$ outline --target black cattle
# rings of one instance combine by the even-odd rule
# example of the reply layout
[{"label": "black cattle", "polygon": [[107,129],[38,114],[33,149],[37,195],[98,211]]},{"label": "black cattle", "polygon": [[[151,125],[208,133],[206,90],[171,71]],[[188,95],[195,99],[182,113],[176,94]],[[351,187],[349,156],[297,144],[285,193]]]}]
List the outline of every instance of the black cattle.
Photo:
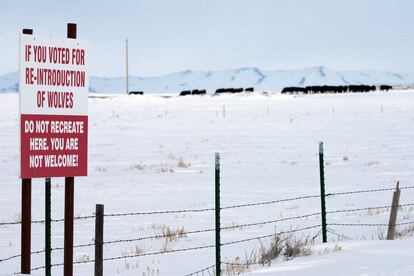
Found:
[{"label": "black cattle", "polygon": [[301,87],[287,87],[283,88],[283,89],[281,93],[283,94],[290,93],[288,94],[296,93],[294,94],[303,93],[307,93],[305,88]]},{"label": "black cattle", "polygon": [[380,90],[382,91],[386,91],[387,92],[391,89],[393,89],[393,87],[389,85],[380,85]]},{"label": "black cattle", "polygon": [[228,93],[239,93],[243,92],[243,88],[220,88],[216,90],[215,94]]},{"label": "black cattle", "polygon": [[247,92],[254,92],[254,88],[252,87],[247,87],[249,88],[245,88],[244,91]]},{"label": "black cattle", "polygon": [[232,88],[231,91],[231,93],[239,93],[243,92],[243,88]]},{"label": "black cattle", "polygon": [[180,96],[182,96],[191,95],[191,91],[189,90],[183,90],[185,91],[181,91],[179,95]]},{"label": "black cattle", "polygon": [[144,92],[142,91],[131,91],[127,93],[130,95],[144,95]]},{"label": "black cattle", "polygon": [[226,89],[224,88],[220,88],[216,90],[215,93],[216,94],[225,93],[226,91]]},{"label": "black cattle", "polygon": [[350,85],[349,88],[349,92],[356,93],[361,92],[365,93],[373,91],[376,91],[376,87],[372,85],[373,86],[365,85]]},{"label": "black cattle", "polygon": [[319,86],[315,86],[306,86],[305,88],[297,87],[285,87],[282,91],[283,94],[290,93],[302,93],[307,94],[322,93],[320,94],[329,93],[345,93],[350,92],[354,93],[361,92],[367,92],[376,91],[376,86],[370,85],[372,86],[366,85],[360,85],[338,86],[327,85]]},{"label": "black cattle", "polygon": [[191,94],[194,95],[204,95],[206,94],[206,90],[205,89],[201,90],[195,89],[196,90],[192,90]]}]

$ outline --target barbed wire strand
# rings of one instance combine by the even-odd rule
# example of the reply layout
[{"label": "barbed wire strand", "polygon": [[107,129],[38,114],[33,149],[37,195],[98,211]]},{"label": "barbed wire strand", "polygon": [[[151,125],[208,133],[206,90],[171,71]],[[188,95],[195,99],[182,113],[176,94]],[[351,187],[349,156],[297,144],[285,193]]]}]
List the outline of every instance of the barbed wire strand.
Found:
[{"label": "barbed wire strand", "polygon": [[[378,192],[391,191],[395,191],[395,187],[393,188],[382,188],[376,189],[358,190],[345,192],[327,193],[326,195],[327,197],[334,196],[345,195],[354,194],[367,193]],[[403,187],[399,187],[400,190],[410,189],[414,189],[414,186],[407,186]]]},{"label": "barbed wire strand", "polygon": [[[113,257],[103,258],[103,261],[108,261],[140,257],[158,255],[162,255],[171,253],[191,251],[211,248],[215,248],[215,244],[213,245],[207,245],[194,247],[177,249],[160,251],[145,253],[128,255],[120,256]],[[312,226],[285,231],[283,231],[276,233],[267,235],[259,236],[252,238],[238,240],[221,244],[221,246],[226,246],[228,245],[241,243],[259,239],[271,237],[283,234],[296,232],[311,229],[318,227],[321,227],[321,225]],[[85,264],[95,262],[94,258],[89,260],[85,260],[77,261],[73,262],[73,264]],[[41,266],[32,269],[31,271],[41,270],[45,268],[45,266]],[[62,263],[58,263],[56,264],[52,264],[51,267],[56,267],[65,265]]]},{"label": "barbed wire strand", "polygon": [[[23,223],[20,221],[16,221],[18,222],[0,222],[0,226],[17,225],[19,225]],[[84,216],[74,217],[74,220],[81,220],[95,218],[95,215],[87,215],[89,216]],[[31,221],[31,224],[43,224],[47,221],[43,220],[35,220]],[[60,222],[64,222],[65,219],[52,219],[51,222],[55,223]]]},{"label": "barbed wire strand", "polygon": [[[284,221],[290,220],[299,219],[320,215],[320,213],[312,213],[312,214],[290,217],[273,220],[264,221],[260,222],[244,224],[240,224],[222,227],[221,226],[220,230],[225,230],[241,228],[246,227],[256,226],[274,223]],[[104,242],[103,244],[111,244],[127,242],[132,242],[145,240],[152,239],[156,239],[167,238],[176,236],[180,236],[180,234],[172,233],[170,234],[162,234],[144,237],[128,239],[122,239]],[[183,236],[186,235],[203,233],[216,231],[213,227],[209,229],[197,230],[185,232],[182,233]],[[89,245],[84,245],[87,246]]]},{"label": "barbed wire strand", "polygon": [[[135,254],[120,256],[104,258],[101,260],[106,261],[125,259],[139,257],[158,255],[162,255],[170,253],[181,252],[191,251],[204,249],[211,248],[215,247],[215,245],[204,245],[206,246],[201,246],[186,248],[167,250],[152,252],[147,253]],[[72,263],[74,264],[84,264],[91,263],[95,261],[94,259],[89,259],[91,260],[86,260],[76,261]],[[53,264],[50,266],[55,267],[61,266],[65,265],[62,263],[56,263],[58,264]],[[43,266],[32,269],[32,271],[43,269],[46,267]]]},{"label": "barbed wire strand", "polygon": [[259,262],[254,262],[238,263],[222,262],[220,263],[233,266],[245,266],[247,267],[251,265],[263,265],[263,263]]},{"label": "barbed wire strand", "polygon": [[[198,275],[198,273],[203,273],[201,272],[208,271],[209,273],[209,270],[215,268],[215,265],[211,265],[211,266],[205,268],[188,274],[183,275],[186,276]],[[209,275],[211,275],[210,272]]]},{"label": "barbed wire strand", "polygon": [[245,227],[256,226],[267,224],[291,220],[298,219],[306,218],[319,215],[321,214],[319,211],[318,213],[314,213],[298,216],[283,218],[274,220],[270,220],[262,222],[251,223],[245,224],[233,225],[220,228],[220,230],[224,230],[241,228]]},{"label": "barbed wire strand", "polygon": [[227,206],[221,208],[221,210],[224,210],[238,208],[249,207],[265,205],[280,203],[285,202],[294,201],[298,200],[316,198],[320,198],[320,195],[311,195],[307,196],[303,196],[291,198],[284,199],[278,200],[267,201],[252,203],[243,204]]},{"label": "barbed wire strand", "polygon": [[307,227],[283,231],[277,233],[260,236],[259,236],[252,238],[248,238],[234,241],[223,243],[222,242],[221,246],[225,246],[235,244],[242,243],[254,240],[272,237],[284,234],[297,232],[307,230],[313,229],[319,227],[321,227],[321,225],[312,225],[314,226],[309,226]]},{"label": "barbed wire strand", "polygon": [[355,240],[351,238],[341,234],[336,233],[332,228],[327,228],[327,230],[328,232],[337,236],[340,237],[350,240]]},{"label": "barbed wire strand", "polygon": [[[8,257],[4,259],[0,259],[0,262],[2,262],[10,260],[21,257],[21,254],[17,255],[15,255]],[[35,251],[30,253],[31,255],[43,253],[46,251],[44,250],[38,250],[40,251]]]},{"label": "barbed wire strand", "polygon": [[[132,216],[137,215],[151,215],[168,214],[191,213],[206,212],[215,210],[215,208],[203,208],[201,209],[194,209],[172,210],[157,211],[139,212],[117,213],[108,214],[104,214],[105,217]],[[308,196],[303,196],[276,200],[251,203],[234,205],[222,207],[221,210],[225,210],[229,209],[258,206],[273,204],[298,200],[316,198],[320,198],[320,195],[310,195]],[[344,192],[327,193],[326,196],[329,197],[334,196],[374,192],[393,191],[396,189],[394,188],[380,188],[382,189],[359,190]],[[21,222],[1,222],[0,226],[15,225],[21,224]],[[88,216],[76,217],[73,219],[78,220],[95,218],[95,215],[90,215]],[[37,220],[30,222],[36,224],[44,224],[46,220]],[[414,189],[414,186],[407,186],[403,187],[400,187],[400,190],[410,189]],[[51,222],[63,222],[65,219],[55,219]]]},{"label": "barbed wire strand", "polygon": [[414,203],[406,203],[408,204],[390,205],[376,206],[360,208],[348,209],[343,209],[331,211],[328,211],[326,212],[327,214],[340,213],[352,212],[369,210],[376,209],[388,209],[394,207],[401,207],[414,206]]},{"label": "barbed wire strand", "polygon": [[339,226],[376,226],[398,226],[409,225],[414,224],[414,221],[409,221],[411,222],[398,223],[394,224],[382,223],[330,223],[326,225]]},{"label": "barbed wire strand", "polygon": [[[246,224],[233,225],[229,226],[223,227],[219,230],[224,230],[235,229],[245,227],[257,226],[267,224],[296,219],[300,219],[318,215],[321,213],[313,213],[310,214],[273,220],[266,221]],[[172,237],[181,235],[174,233],[170,234],[162,234],[156,235],[137,238],[127,239],[121,239],[103,242],[104,245],[120,243],[128,242],[132,242],[145,240],[152,239],[159,239]],[[211,232],[215,231],[214,227],[209,229],[197,230],[182,233],[183,236],[186,235],[202,233]],[[85,244],[75,245],[74,248],[90,247],[95,245],[95,242]],[[0,259],[0,262],[20,257],[22,255],[15,255],[4,259]],[[64,247],[59,247],[55,248],[52,248],[51,251],[57,251],[64,250]],[[46,250],[41,250],[39,251],[31,252],[31,254],[35,254],[44,253]]]}]

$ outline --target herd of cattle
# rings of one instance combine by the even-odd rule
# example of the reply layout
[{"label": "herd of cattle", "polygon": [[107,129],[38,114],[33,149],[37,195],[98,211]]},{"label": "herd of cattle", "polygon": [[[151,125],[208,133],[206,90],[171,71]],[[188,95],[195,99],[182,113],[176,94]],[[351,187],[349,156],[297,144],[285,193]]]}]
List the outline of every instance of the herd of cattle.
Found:
[{"label": "herd of cattle", "polygon": [[[324,93],[358,93],[373,92],[377,90],[377,87],[373,85],[360,85],[338,86],[331,86],[326,85],[322,86],[317,86],[295,87],[286,87],[282,90],[281,94],[297,94],[301,93],[303,94]],[[393,87],[388,85],[382,85],[379,87],[380,91],[389,91]]]},{"label": "herd of cattle", "polygon": [[[235,93],[250,92],[254,92],[254,88],[252,87],[248,87],[250,88],[220,88],[215,91],[215,95],[217,94],[230,93],[234,94]],[[181,96],[192,95],[204,95],[206,94],[206,90],[205,89],[201,90],[196,89],[194,90],[187,90],[181,91],[179,95]]]},{"label": "herd of cattle", "polygon": [[[372,92],[377,90],[377,86],[371,85],[357,85],[335,86],[331,86],[326,85],[322,86],[317,86],[295,87],[286,87],[280,92],[283,94],[312,94],[335,93],[357,93]],[[236,93],[249,92],[254,92],[254,87],[249,87],[247,88],[220,88],[216,90],[214,95],[229,93],[232,94]],[[185,90],[180,92],[178,96],[197,95],[206,95],[207,91],[204,89],[196,89],[192,90]],[[380,91],[388,91],[394,87],[387,85],[380,85],[379,88]],[[138,95],[142,95],[145,93],[142,91],[131,91],[127,94]]]}]

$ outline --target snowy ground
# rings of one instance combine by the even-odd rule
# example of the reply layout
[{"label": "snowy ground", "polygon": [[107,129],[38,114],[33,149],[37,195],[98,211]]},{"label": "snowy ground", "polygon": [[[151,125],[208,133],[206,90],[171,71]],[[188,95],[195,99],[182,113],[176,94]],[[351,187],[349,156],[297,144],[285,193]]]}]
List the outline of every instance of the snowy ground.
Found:
[{"label": "snowy ground", "polygon": [[[271,267],[263,268],[245,275],[254,276],[267,276],[271,275],[286,276],[312,275],[325,276],[329,276],[333,275],[340,276],[362,275],[366,276],[377,275],[414,275],[414,266],[412,262],[414,254],[411,249],[414,245],[414,239],[407,240],[387,241],[373,241],[341,242],[339,244],[329,244],[326,246],[319,246],[314,249],[316,255],[297,258],[287,262],[280,263]],[[323,252],[326,247],[330,252],[336,245],[340,250],[327,254]]]},{"label": "snowy ground", "polygon": [[[89,176],[76,179],[75,214],[80,216],[93,214],[96,202],[105,204],[105,213],[117,213],[194,208],[209,208],[214,206],[214,152],[220,152],[222,172],[222,206],[319,194],[318,141],[325,142],[326,182],[328,192],[335,192],[386,187],[393,187],[398,179],[403,187],[413,185],[414,173],[414,91],[395,91],[387,93],[294,96],[282,95],[264,96],[260,95],[205,97],[113,96],[106,98],[93,97],[89,101],[90,117]],[[20,182],[18,178],[18,96],[14,94],[1,94],[0,99],[0,221],[18,221],[20,214]],[[164,275],[183,275],[214,264],[214,248],[104,262],[105,275],[152,275],[151,271]],[[105,218],[105,240],[130,239],[154,235],[162,232],[163,227],[184,227],[185,231],[214,228],[214,212],[203,213],[121,217]],[[265,221],[321,211],[318,198],[258,207],[222,210],[222,226]],[[214,232],[189,235],[175,242],[168,242],[164,239],[106,245],[103,257],[114,257],[139,252],[150,252],[214,244]],[[320,216],[311,218],[223,231],[221,241],[226,242],[319,224]],[[332,197],[327,200],[328,210],[390,205],[391,192],[379,193]],[[388,210],[363,211],[328,215],[328,223],[388,223]],[[20,228],[16,226],[0,226],[0,259],[20,253]],[[377,240],[385,228],[371,227],[344,227],[332,226],[333,231],[355,239]],[[258,250],[261,243],[254,241],[221,248],[223,260],[230,261]],[[52,219],[63,218],[64,192],[63,179],[52,179]],[[44,219],[44,181],[38,178],[33,185],[33,219]],[[75,223],[75,245],[91,242],[94,236],[94,220],[82,220]],[[41,250],[44,245],[44,225],[35,223],[32,227],[32,251]],[[52,228],[52,247],[61,247],[63,243],[63,223],[53,223]],[[19,259],[0,263],[0,275],[8,275],[19,271]],[[93,259],[95,250],[91,248],[75,248],[75,260]],[[93,264],[74,266],[74,275],[92,275]],[[413,221],[413,208],[404,208],[400,213],[399,222]],[[333,257],[324,255],[316,257],[305,257],[291,262],[297,264],[315,260],[314,264]],[[401,203],[413,203],[414,190],[402,190]],[[45,257],[40,254],[32,257],[33,267],[43,266]],[[54,251],[52,263],[61,263],[63,259],[62,251]],[[302,233],[313,237],[320,229],[313,229]],[[62,267],[53,267],[53,275],[62,274]],[[329,241],[336,241],[338,237],[329,233]],[[324,269],[323,265],[312,265],[310,269]],[[344,244],[344,250],[334,254],[348,254]],[[44,275],[42,269],[32,275]],[[374,245],[380,247],[386,243],[378,242]],[[282,267],[278,262],[271,269]],[[182,159],[186,167],[178,166]],[[395,246],[405,244],[397,241]]]}]

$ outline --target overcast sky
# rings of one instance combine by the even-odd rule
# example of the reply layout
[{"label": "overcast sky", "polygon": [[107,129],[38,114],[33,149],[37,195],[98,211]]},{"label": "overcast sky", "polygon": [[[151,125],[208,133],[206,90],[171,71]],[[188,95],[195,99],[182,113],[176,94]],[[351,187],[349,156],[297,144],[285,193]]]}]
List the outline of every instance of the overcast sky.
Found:
[{"label": "overcast sky", "polygon": [[187,69],[202,70],[216,70],[252,66],[264,69],[291,69],[322,65],[336,69],[378,69],[399,72],[414,72],[414,1],[410,0],[207,0],[154,0],[108,1],[100,0],[40,1],[0,1],[0,51],[1,55],[0,74],[18,70],[18,36],[22,28],[33,28],[35,34],[65,37],[67,22],[78,23],[78,38],[90,41],[91,74],[101,76],[123,76],[125,69],[125,38],[129,36],[130,52],[130,75],[153,76]]}]

